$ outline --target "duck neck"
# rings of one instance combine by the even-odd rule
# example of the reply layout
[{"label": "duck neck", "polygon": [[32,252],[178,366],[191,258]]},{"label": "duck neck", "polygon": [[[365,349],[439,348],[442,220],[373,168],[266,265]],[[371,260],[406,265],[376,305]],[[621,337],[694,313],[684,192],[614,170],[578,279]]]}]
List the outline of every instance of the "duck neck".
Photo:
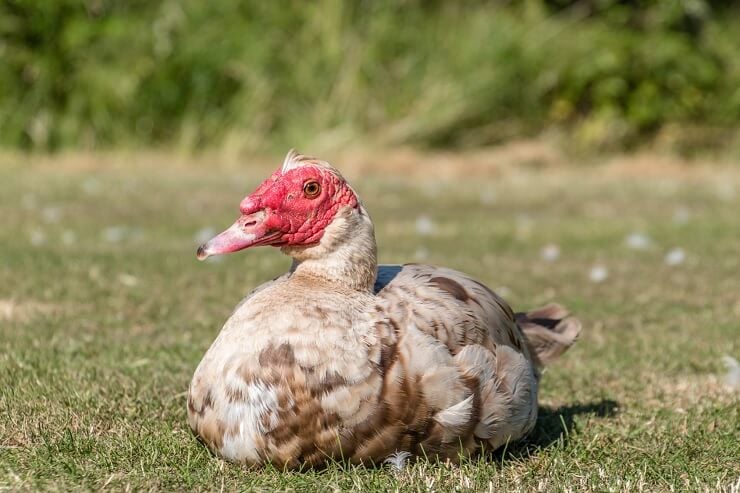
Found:
[{"label": "duck neck", "polygon": [[377,267],[377,249],[373,224],[367,212],[361,206],[356,208],[346,208],[340,211],[327,228],[319,243],[309,247],[284,247],[282,251],[293,258],[292,272],[294,277],[315,279],[348,289],[364,292],[372,292],[376,277]]}]

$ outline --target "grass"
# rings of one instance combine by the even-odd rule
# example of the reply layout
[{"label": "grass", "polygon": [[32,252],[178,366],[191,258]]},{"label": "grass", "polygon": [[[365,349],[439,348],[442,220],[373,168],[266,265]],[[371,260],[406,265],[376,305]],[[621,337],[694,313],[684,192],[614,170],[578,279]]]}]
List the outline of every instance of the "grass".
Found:
[{"label": "grass", "polygon": [[[426,260],[474,273],[521,309],[556,300],[576,311],[586,328],[577,346],[545,374],[542,384],[540,419],[532,437],[483,459],[465,461],[460,467],[421,461],[400,472],[335,464],[324,471],[285,473],[271,469],[249,470],[214,459],[187,431],[184,395],[193,370],[235,304],[250,288],[286,269],[289,262],[276,251],[257,250],[202,264],[195,261],[196,236],[232,223],[239,199],[267,174],[264,165],[210,168],[172,165],[174,157],[164,155],[127,158],[76,157],[26,164],[27,158],[4,158],[0,171],[0,416],[0,489],[27,490],[112,489],[116,490],[407,491],[697,491],[740,488],[739,397],[723,384],[722,355],[740,356],[740,224],[737,220],[740,188],[739,169],[621,164],[551,170],[487,165],[441,180],[433,165],[466,162],[466,158],[425,156],[426,169],[411,155],[403,172],[364,172],[345,157],[347,172],[375,218],[383,262]],[[636,231],[652,240],[645,250],[628,249],[623,239]],[[666,266],[665,252],[678,246],[687,253],[684,263]],[[601,284],[589,281],[589,270],[602,264],[610,274]],[[554,262],[542,259],[540,249],[553,242],[562,252]],[[429,235],[417,234],[415,223],[423,215],[434,225]],[[122,161],[128,166],[108,165],[107,160]]]},{"label": "grass", "polygon": [[105,2],[7,0],[0,3],[0,146],[40,150],[134,148],[160,146],[196,150],[227,147],[241,152],[268,151],[294,145],[335,149],[366,142],[469,148],[542,134],[555,136],[582,152],[612,151],[648,143],[687,153],[723,150],[737,156],[740,127],[740,36],[736,27],[740,19],[740,8],[725,0],[658,1],[584,0],[515,0],[503,2],[429,2],[420,0],[357,2],[330,0],[282,3],[253,0],[222,0],[217,4],[188,0],[169,3],[128,0]]}]

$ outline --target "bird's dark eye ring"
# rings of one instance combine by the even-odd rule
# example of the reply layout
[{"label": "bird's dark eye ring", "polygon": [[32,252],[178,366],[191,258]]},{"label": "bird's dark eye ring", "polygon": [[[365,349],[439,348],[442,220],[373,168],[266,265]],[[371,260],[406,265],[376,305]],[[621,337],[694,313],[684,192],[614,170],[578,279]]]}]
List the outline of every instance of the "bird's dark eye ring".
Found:
[{"label": "bird's dark eye ring", "polygon": [[303,191],[306,197],[311,198],[318,196],[321,190],[320,184],[316,181],[312,180],[304,183]]}]

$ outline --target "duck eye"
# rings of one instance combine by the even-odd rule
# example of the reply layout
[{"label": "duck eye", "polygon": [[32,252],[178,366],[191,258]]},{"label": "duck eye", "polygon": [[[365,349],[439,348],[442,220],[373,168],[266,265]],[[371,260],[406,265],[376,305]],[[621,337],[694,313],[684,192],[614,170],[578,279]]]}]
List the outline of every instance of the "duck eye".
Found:
[{"label": "duck eye", "polygon": [[313,198],[319,195],[321,188],[318,182],[313,180],[305,183],[303,189],[304,194],[309,198]]}]

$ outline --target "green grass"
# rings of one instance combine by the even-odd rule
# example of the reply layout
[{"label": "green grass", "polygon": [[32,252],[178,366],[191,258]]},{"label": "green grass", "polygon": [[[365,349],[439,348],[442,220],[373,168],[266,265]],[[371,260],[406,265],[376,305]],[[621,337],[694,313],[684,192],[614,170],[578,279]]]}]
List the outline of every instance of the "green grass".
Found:
[{"label": "green grass", "polygon": [[291,3],[250,0],[151,2],[140,0],[93,1],[65,0],[8,0],[0,3],[0,147],[42,150],[133,148],[159,146],[201,150],[206,146],[254,152],[307,144],[333,149],[370,141],[438,147],[473,147],[546,133],[556,134],[579,151],[619,150],[648,142],[687,153],[723,150],[738,156],[737,136],[740,131],[740,30],[740,8],[726,0],[641,1],[605,0],[518,0],[487,2],[393,1],[351,2],[336,0]]},{"label": "green grass", "polygon": [[[554,299],[569,306],[583,320],[584,332],[576,347],[546,372],[542,383],[540,420],[532,437],[484,459],[467,461],[458,466],[420,462],[401,471],[335,465],[321,472],[288,473],[272,470],[249,470],[214,459],[191,435],[186,425],[185,394],[193,370],[235,304],[250,288],[287,268],[289,261],[274,250],[254,250],[205,264],[195,261],[196,234],[204,227],[224,228],[235,218],[238,202],[266,174],[263,166],[205,170],[171,165],[167,156],[142,158],[128,168],[55,163],[24,165],[26,158],[6,159],[0,170],[0,431],[0,489],[273,490],[306,491],[446,491],[648,491],[728,489],[740,479],[739,396],[723,385],[722,355],[740,356],[740,222],[736,219],[740,201],[740,172],[724,169],[675,171],[658,180],[643,172],[632,178],[597,167],[538,172],[524,170],[441,181],[422,172],[358,175],[350,166],[347,171],[376,221],[382,262],[425,260],[473,273],[492,287],[501,289],[516,308],[528,308]],[[640,231],[653,240],[646,250],[627,249],[623,238]],[[414,224],[420,215],[427,215],[436,226],[430,236],[417,235]],[[663,256],[673,247],[685,249],[686,262],[667,267]],[[548,242],[559,245],[562,255],[552,263],[542,259],[539,252]],[[609,278],[593,284],[587,274],[596,263],[608,267]]]}]

